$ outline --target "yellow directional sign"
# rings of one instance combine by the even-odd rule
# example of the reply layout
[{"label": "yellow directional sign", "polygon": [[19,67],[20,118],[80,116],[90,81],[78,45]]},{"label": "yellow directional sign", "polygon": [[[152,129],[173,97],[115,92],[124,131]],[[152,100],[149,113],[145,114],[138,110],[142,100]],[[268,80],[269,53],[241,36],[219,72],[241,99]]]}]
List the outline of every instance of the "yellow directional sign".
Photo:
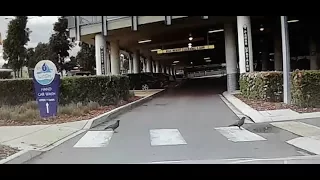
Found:
[{"label": "yellow directional sign", "polygon": [[195,51],[202,50],[210,49],[214,49],[214,45],[204,45],[206,46],[201,46],[189,47],[191,48],[187,47],[179,48],[170,49],[158,50],[157,53],[158,54],[172,53],[177,52]]}]

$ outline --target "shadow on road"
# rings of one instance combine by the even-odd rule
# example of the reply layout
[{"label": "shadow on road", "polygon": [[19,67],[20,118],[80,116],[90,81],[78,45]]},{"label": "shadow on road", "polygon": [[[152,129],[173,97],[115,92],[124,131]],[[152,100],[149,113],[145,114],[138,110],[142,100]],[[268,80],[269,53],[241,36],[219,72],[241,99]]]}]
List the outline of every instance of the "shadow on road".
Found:
[{"label": "shadow on road", "polygon": [[174,89],[170,89],[169,91],[173,96],[174,94],[193,96],[205,96],[215,94],[220,94],[227,90],[227,86],[226,77],[222,77],[218,78],[210,77],[212,78],[191,79],[185,80],[180,87]]}]

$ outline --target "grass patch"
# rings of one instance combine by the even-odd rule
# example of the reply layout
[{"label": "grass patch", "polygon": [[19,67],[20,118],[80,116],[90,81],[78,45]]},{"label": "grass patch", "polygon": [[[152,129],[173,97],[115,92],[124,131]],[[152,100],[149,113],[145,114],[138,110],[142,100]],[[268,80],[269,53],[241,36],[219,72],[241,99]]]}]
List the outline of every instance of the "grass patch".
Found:
[{"label": "grass patch", "polygon": [[[38,106],[36,101],[32,101],[16,106],[4,106],[0,107],[0,120],[11,121],[30,121],[41,120],[40,114],[38,108]],[[61,104],[58,108],[58,116],[74,116],[76,117],[84,115],[88,113],[93,110],[99,109],[101,107],[98,102],[90,102],[86,104],[80,103],[73,103],[61,106]]]}]

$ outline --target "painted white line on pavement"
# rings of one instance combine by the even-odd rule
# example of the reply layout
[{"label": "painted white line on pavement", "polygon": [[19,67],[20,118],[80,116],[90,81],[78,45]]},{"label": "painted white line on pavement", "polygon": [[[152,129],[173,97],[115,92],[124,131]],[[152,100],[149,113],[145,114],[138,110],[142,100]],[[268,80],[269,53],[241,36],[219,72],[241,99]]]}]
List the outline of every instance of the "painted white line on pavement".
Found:
[{"label": "painted white line on pavement", "polygon": [[291,132],[300,136],[316,136],[320,135],[320,129],[319,127],[304,123],[300,122],[290,121],[286,122],[279,122],[271,123],[271,125],[285,130]]},{"label": "painted white line on pavement", "polygon": [[299,137],[285,142],[301,149],[303,149],[312,153],[319,155],[320,153],[320,136],[313,136],[309,137]]},{"label": "painted white line on pavement", "polygon": [[245,129],[243,127],[241,131],[238,127],[220,127],[218,128],[214,128],[218,131],[229,140],[235,142],[253,141],[257,141],[266,140],[266,139]]},{"label": "painted white line on pavement", "polygon": [[152,129],[151,131],[150,129],[150,134],[151,146],[172,145],[180,145],[187,144],[186,142],[180,133],[178,129]]},{"label": "painted white line on pavement", "polygon": [[109,143],[112,137],[113,133],[113,131],[89,131],[73,146],[76,148],[89,148],[102,147],[106,147]]}]

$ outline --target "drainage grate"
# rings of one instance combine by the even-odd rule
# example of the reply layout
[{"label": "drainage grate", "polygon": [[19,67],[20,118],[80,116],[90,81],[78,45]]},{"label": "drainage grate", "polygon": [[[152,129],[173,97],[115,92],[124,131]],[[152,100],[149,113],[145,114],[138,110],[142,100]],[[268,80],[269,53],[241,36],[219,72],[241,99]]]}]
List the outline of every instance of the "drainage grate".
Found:
[{"label": "drainage grate", "polygon": [[265,125],[261,126],[252,128],[252,132],[257,133],[274,133],[279,132],[279,129],[274,127],[275,126],[269,125]]}]

